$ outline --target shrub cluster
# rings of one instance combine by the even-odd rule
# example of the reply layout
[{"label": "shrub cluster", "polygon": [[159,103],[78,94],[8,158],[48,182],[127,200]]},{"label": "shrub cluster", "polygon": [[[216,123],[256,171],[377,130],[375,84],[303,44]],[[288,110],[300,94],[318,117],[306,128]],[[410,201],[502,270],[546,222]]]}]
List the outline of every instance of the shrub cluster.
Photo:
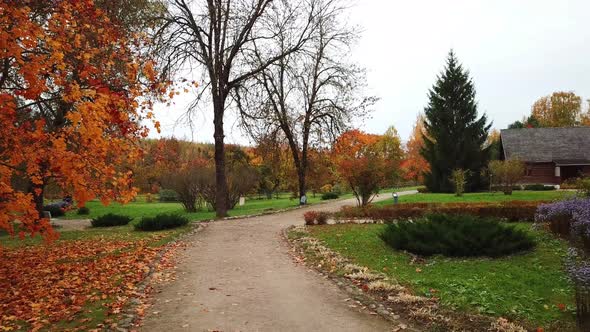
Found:
[{"label": "shrub cluster", "polygon": [[490,217],[507,220],[512,222],[521,221],[533,221],[538,206],[545,201],[508,201],[497,203],[410,203],[382,206],[370,206],[362,208],[356,207],[345,207],[335,215],[340,219],[366,219],[381,220],[386,222],[390,222],[395,220],[412,219],[418,218],[430,213],[457,214],[464,214],[482,217]]},{"label": "shrub cluster", "polygon": [[137,223],[133,226],[136,230],[149,231],[156,231],[175,228],[187,225],[189,223],[189,219],[183,216],[175,214],[159,214],[154,217],[144,217]]},{"label": "shrub cluster", "polygon": [[330,216],[330,213],[321,211],[320,212],[316,211],[309,211],[304,213],[304,220],[306,225],[313,225],[316,223],[319,225],[323,225],[327,224],[327,222]]},{"label": "shrub cluster", "polygon": [[161,189],[159,192],[159,201],[162,202],[177,202],[178,200],[178,195],[176,191],[168,189]]},{"label": "shrub cluster", "polygon": [[530,184],[524,186],[524,190],[533,191],[551,191],[557,189],[553,186],[548,186],[541,184]]},{"label": "shrub cluster", "polygon": [[423,187],[418,187],[416,190],[420,193],[428,193],[430,192],[427,187],[421,186]]},{"label": "shrub cluster", "polygon": [[492,219],[483,219],[469,215],[457,215],[433,214],[414,222],[400,222],[393,224],[389,224],[381,235],[382,240],[394,249],[405,250],[418,255],[427,256],[440,254],[451,257],[464,257],[477,256],[498,257],[508,255],[533,248],[536,242],[524,231],[518,230],[511,226],[504,225]]},{"label": "shrub cluster", "polygon": [[120,226],[129,224],[133,218],[127,216],[114,214],[113,213],[109,213],[98,217],[91,220],[92,227],[105,227]]},{"label": "shrub cluster", "polygon": [[82,207],[78,208],[77,213],[79,215],[89,215],[90,213],[90,212],[89,208],[84,206],[85,207]]},{"label": "shrub cluster", "polygon": [[327,192],[323,194],[321,198],[323,200],[328,200],[335,199],[339,198],[339,194],[335,192]]}]

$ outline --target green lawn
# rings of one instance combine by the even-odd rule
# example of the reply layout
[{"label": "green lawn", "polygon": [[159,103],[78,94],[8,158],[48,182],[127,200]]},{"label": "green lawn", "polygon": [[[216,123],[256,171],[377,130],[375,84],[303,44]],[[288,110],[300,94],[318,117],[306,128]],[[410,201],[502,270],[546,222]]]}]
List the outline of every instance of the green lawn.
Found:
[{"label": "green lawn", "polygon": [[[410,264],[411,259],[410,255],[390,248],[378,237],[385,225],[368,225],[348,224],[310,227],[310,233],[320,239],[329,247],[358,264],[387,274],[420,295],[432,296],[431,288],[436,290],[435,296],[440,297],[443,304],[449,308],[511,318],[525,323],[530,327],[569,326],[573,324],[574,301],[572,288],[562,268],[562,263],[567,247],[565,243],[544,232],[530,230],[531,224],[520,223],[515,226],[528,230],[538,242],[537,248],[532,252],[498,259],[453,259],[439,256],[426,259],[424,264]],[[568,307],[565,313],[558,309],[558,304],[564,304]]]},{"label": "green lawn", "polygon": [[[399,196],[399,203],[417,203],[421,202],[436,203],[448,203],[471,202],[496,202],[516,200],[551,200],[562,199],[567,196],[574,195],[574,193],[567,191],[514,191],[512,195],[505,195],[501,192],[493,193],[486,192],[478,193],[465,193],[462,197],[458,197],[454,194],[434,193],[421,193],[413,195]],[[388,205],[393,204],[391,200],[377,202],[376,205]]]},{"label": "green lawn", "polygon": [[[135,241],[145,239],[150,241],[150,246],[159,246],[167,243],[177,238],[178,236],[191,230],[192,226],[186,226],[174,229],[152,232],[135,231],[132,224],[123,226],[109,227],[91,228],[80,230],[60,231],[59,227],[56,229],[60,234],[59,238],[56,242],[65,241],[87,240],[98,239],[102,239],[128,241]],[[5,232],[0,232],[0,247],[11,248],[24,247],[32,245],[36,245],[44,243],[42,237],[38,235],[33,238],[27,235],[22,241],[18,236],[11,237]],[[152,241],[155,238],[159,239]]]},{"label": "green lawn", "polygon": [[[84,216],[77,215],[75,210],[71,211],[66,214],[65,219],[80,219],[93,218],[108,213],[113,213],[126,215],[137,219],[146,216],[154,216],[160,213],[177,213],[185,216],[195,221],[212,219],[215,218],[215,212],[206,208],[195,213],[189,213],[185,212],[181,204],[176,202],[159,202],[147,203],[144,196],[139,196],[136,201],[126,204],[112,203],[106,207],[99,201],[90,201],[86,205],[90,210],[90,215]],[[262,212],[297,207],[299,202],[297,199],[291,199],[286,196],[283,196],[278,199],[261,199],[253,198],[247,199],[245,206],[238,206],[229,212],[229,216],[236,216],[260,213]],[[322,200],[319,194],[315,198],[310,196],[308,200],[311,204],[317,203]]]},{"label": "green lawn", "polygon": [[[174,202],[157,202],[147,203],[144,196],[138,196],[136,201],[126,204],[112,203],[108,206],[104,206],[100,201],[96,200],[91,201],[85,204],[90,210],[90,215],[81,216],[77,214],[75,210],[68,212],[63,219],[91,219],[108,213],[123,214],[137,219],[146,216],[150,217],[160,213],[176,213],[186,216],[194,221],[207,220],[215,218],[215,212],[206,208],[195,213],[189,213],[185,212],[181,204]],[[281,194],[279,198],[267,199],[256,197],[247,197],[245,206],[238,206],[234,209],[229,211],[229,216],[239,216],[297,207],[299,204],[299,200],[290,198],[290,194]],[[308,203],[315,204],[322,202],[320,193],[313,197],[310,193],[308,196]],[[415,189],[417,187],[405,187],[396,189],[396,191],[403,191]],[[350,192],[341,196],[340,199],[346,199],[354,197]],[[394,191],[392,189],[384,189],[380,194],[388,194]]]}]

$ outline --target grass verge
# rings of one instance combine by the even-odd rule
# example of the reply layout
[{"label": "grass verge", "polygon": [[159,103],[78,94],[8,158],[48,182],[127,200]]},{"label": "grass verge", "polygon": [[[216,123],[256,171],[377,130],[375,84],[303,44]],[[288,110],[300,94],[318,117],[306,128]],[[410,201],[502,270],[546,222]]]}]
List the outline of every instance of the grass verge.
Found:
[{"label": "grass verge", "polygon": [[[462,197],[458,197],[454,194],[434,193],[421,193],[413,195],[399,196],[399,203],[450,203],[473,202],[498,202],[519,200],[532,201],[545,200],[549,201],[561,199],[574,194],[574,193],[567,191],[514,191],[512,195],[505,195],[501,192],[493,193],[483,192],[485,193],[465,193]],[[386,201],[377,202],[376,205],[392,205],[391,199]]]},{"label": "grass verge", "polygon": [[567,249],[566,244],[546,233],[529,229],[531,224],[516,224],[516,226],[530,233],[539,244],[535,250],[527,253],[498,259],[454,259],[437,256],[425,259],[417,258],[406,253],[392,250],[379,237],[385,225],[368,225],[347,224],[341,225],[310,227],[310,234],[319,239],[329,248],[341,254],[355,263],[386,274],[412,290],[417,295],[440,298],[441,303],[447,308],[472,313],[478,313],[498,317],[506,317],[532,328],[543,327],[547,330],[566,330],[574,324],[574,314],[573,289],[562,267],[562,261]]}]

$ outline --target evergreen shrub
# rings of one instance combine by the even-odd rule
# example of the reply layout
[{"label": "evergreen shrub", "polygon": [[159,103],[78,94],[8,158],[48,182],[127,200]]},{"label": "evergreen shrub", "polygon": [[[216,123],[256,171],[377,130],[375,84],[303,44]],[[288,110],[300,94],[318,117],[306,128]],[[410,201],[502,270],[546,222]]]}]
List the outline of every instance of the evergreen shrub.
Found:
[{"label": "evergreen shrub", "polygon": [[493,219],[484,219],[469,215],[458,215],[432,214],[413,222],[406,221],[388,225],[381,235],[382,240],[391,247],[398,250],[405,250],[414,254],[423,256],[442,255],[450,257],[500,257],[520,252],[534,248],[535,243],[531,236],[524,231],[518,230],[511,226],[503,224]]}]

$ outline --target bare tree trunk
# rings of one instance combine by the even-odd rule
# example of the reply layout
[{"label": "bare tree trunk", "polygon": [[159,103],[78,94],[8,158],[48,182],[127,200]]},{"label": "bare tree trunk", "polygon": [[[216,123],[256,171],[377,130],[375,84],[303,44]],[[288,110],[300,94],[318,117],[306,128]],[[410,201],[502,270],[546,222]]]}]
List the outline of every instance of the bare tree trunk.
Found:
[{"label": "bare tree trunk", "polygon": [[223,125],[224,102],[222,97],[216,97],[214,104],[214,134],[215,152],[214,156],[215,162],[216,184],[216,216],[219,218],[227,217],[228,205],[228,190],[226,173],[225,162],[224,130]]},{"label": "bare tree trunk", "polygon": [[[298,182],[299,194],[300,200],[305,194],[306,196],[306,180],[305,182],[306,173],[304,168],[303,165],[299,165],[301,166],[297,168],[298,178]],[[301,204],[301,199],[300,202]]]}]

